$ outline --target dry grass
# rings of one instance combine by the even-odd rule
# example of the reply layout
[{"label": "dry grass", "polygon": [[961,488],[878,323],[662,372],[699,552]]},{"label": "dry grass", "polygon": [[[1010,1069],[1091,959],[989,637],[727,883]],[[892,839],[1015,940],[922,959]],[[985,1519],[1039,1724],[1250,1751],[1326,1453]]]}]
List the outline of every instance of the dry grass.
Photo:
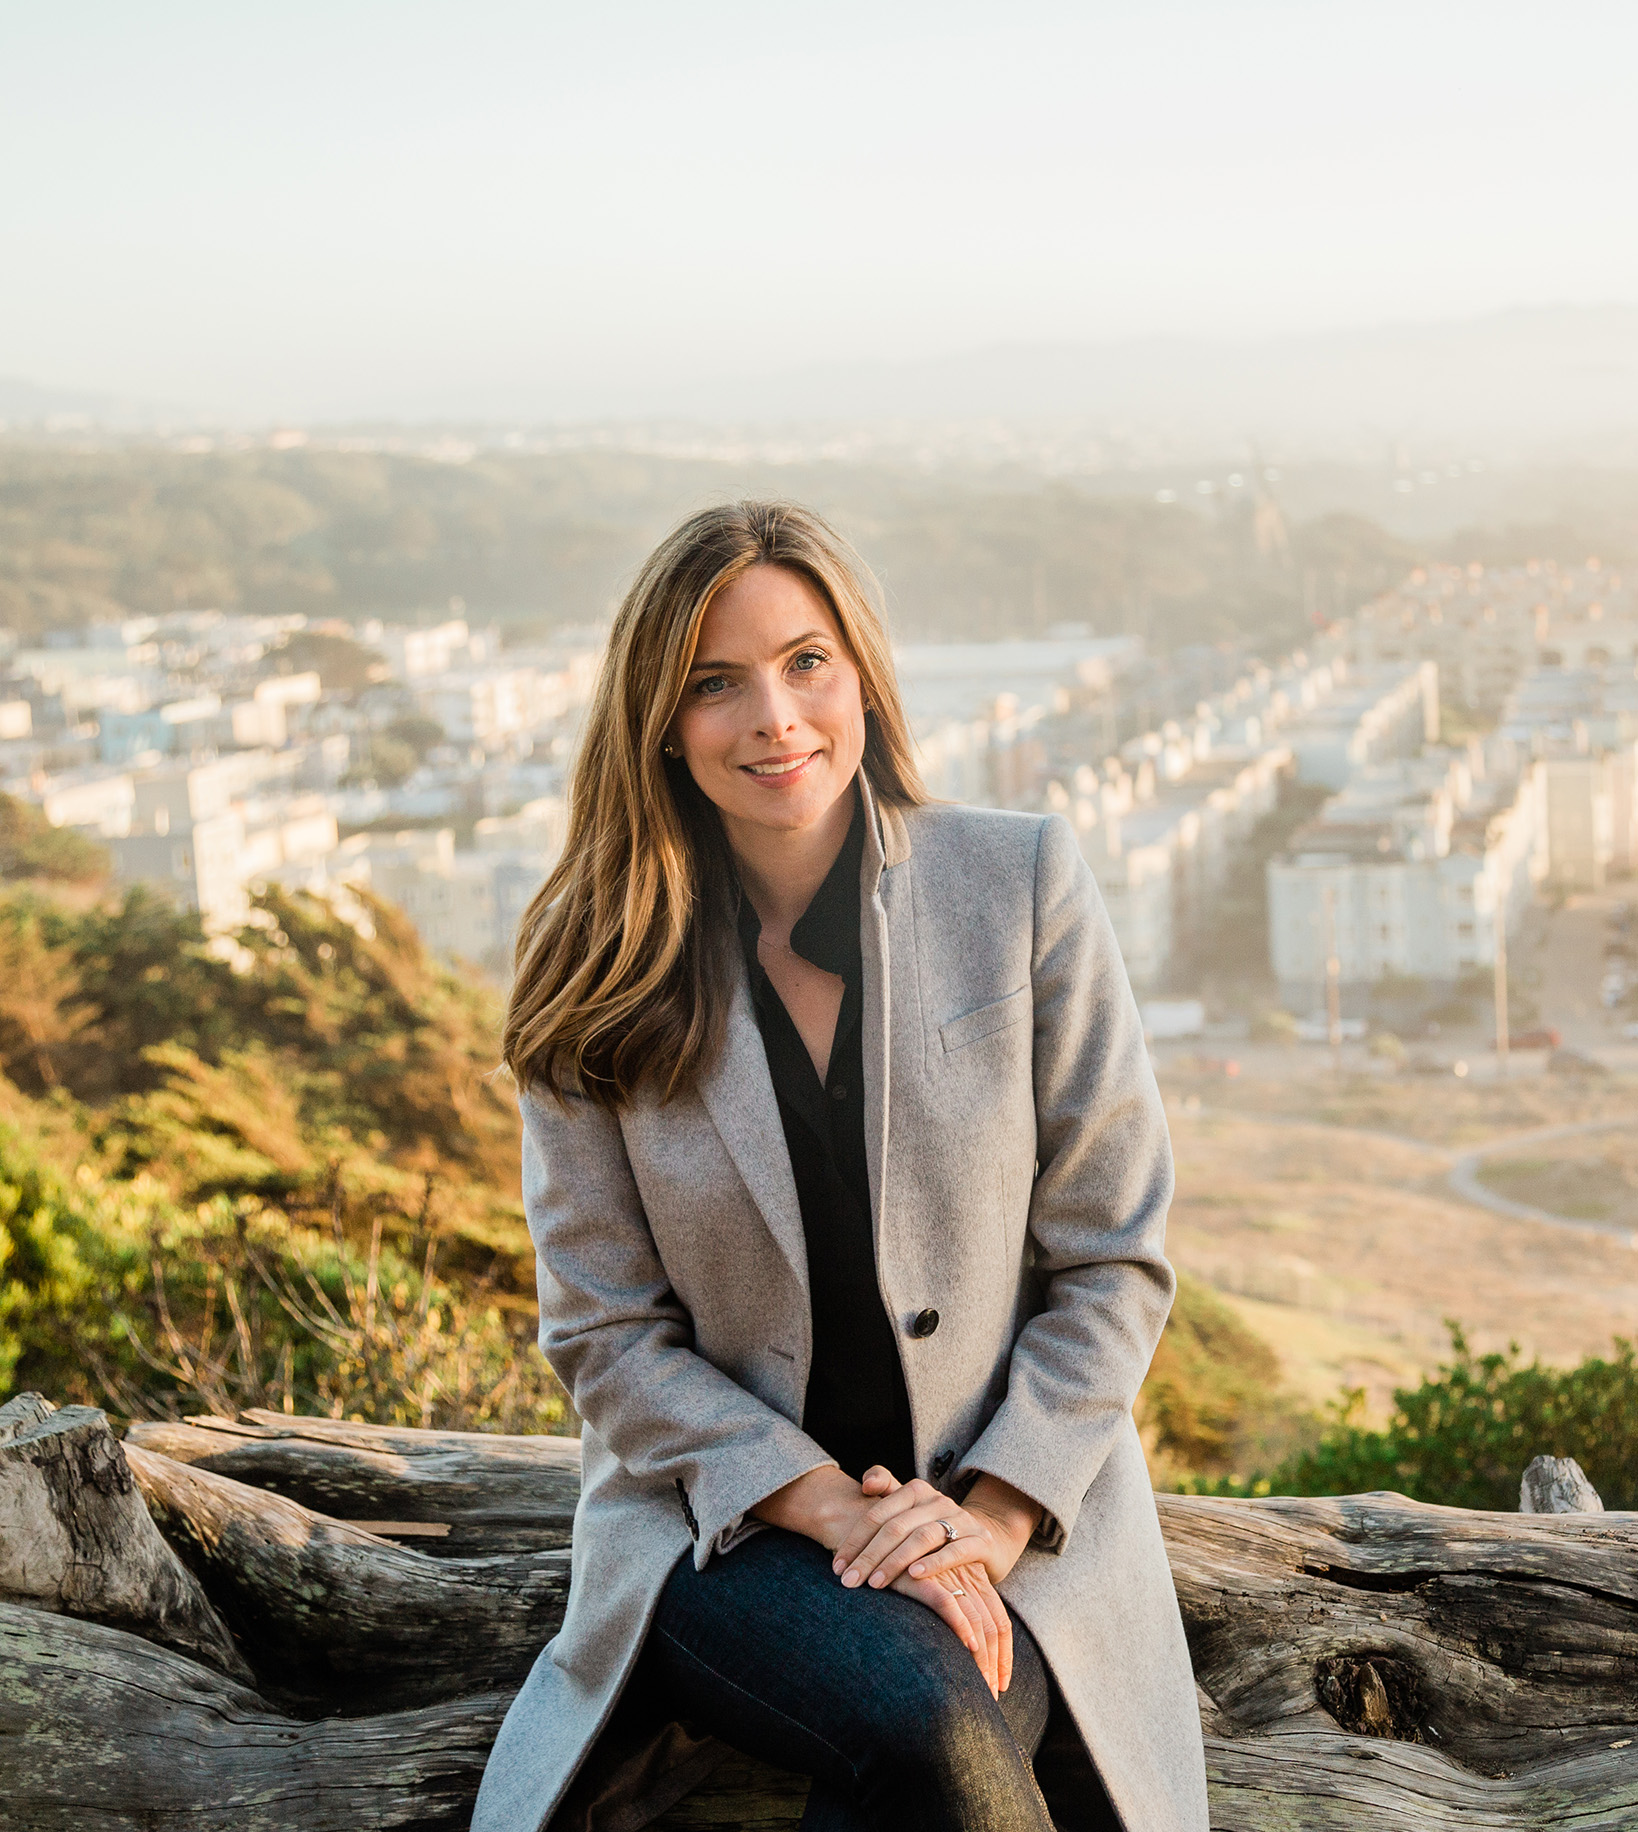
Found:
[{"label": "dry grass", "polygon": [[[1178,1166],[1178,1192],[1168,1239],[1177,1264],[1216,1288],[1279,1353],[1289,1387],[1314,1404],[1333,1398],[1343,1386],[1364,1386],[1373,1416],[1385,1416],[1393,1390],[1436,1366],[1447,1346],[1444,1318],[1457,1317],[1480,1350],[1518,1341],[1527,1353],[1561,1365],[1607,1350],[1612,1337],[1638,1325],[1638,1253],[1611,1237],[1567,1232],[1494,1216],[1459,1199],[1445,1186],[1449,1147],[1543,1126],[1632,1112],[1634,1085],[1615,1076],[1576,1087],[1554,1078],[1476,1086],[1455,1081],[1350,1079],[1339,1085],[1321,1074],[1212,1083],[1169,1075],[1166,1085]],[[1553,1164],[1537,1172],[1541,1150],[1509,1170],[1508,1195],[1565,1213],[1560,1194],[1633,1204],[1638,1196],[1638,1145],[1607,1133],[1553,1147]]]},{"label": "dry grass", "polygon": [[1306,1049],[1261,1050],[1242,1076],[1229,1080],[1169,1072],[1165,1081],[1180,1094],[1195,1093],[1207,1106],[1232,1112],[1315,1121],[1323,1125],[1383,1132],[1454,1149],[1468,1149],[1512,1133],[1561,1124],[1638,1114],[1638,1093],[1630,1077],[1611,1075],[1584,1079],[1523,1069],[1504,1080],[1396,1074],[1331,1073],[1323,1051]]}]

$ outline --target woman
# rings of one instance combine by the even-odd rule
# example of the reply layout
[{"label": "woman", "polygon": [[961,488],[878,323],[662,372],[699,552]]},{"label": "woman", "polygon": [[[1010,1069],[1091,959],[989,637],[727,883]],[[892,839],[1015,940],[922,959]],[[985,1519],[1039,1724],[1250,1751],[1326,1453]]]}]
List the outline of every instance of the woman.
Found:
[{"label": "woman", "polygon": [[1199,1718],[1187,1651],[1131,1408],[1175,1289],[1161,1246],[1172,1181],[1167,1133],[1128,983],[1094,883],[1061,819],[930,804],[918,780],[883,629],[857,559],[817,517],[788,505],[747,503],[694,515],[652,555],[618,613],[576,772],[566,850],[523,923],[504,1049],[522,1093],[525,1206],[538,1257],[542,1345],[583,1418],[583,1479],[566,1619],[509,1711],[484,1775],[474,1832],[636,1832],[733,1746],[813,1778],[808,1826],[1051,1832],[1030,1765],[1056,1684],[1126,1832],[1202,1832],[1207,1818]]}]

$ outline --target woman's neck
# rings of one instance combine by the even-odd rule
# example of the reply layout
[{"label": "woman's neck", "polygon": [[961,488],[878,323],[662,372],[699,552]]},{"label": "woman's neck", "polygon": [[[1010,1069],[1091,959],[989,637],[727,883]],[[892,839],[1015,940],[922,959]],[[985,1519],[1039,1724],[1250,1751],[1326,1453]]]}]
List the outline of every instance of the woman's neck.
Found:
[{"label": "woman's neck", "polygon": [[764,938],[772,943],[788,943],[791,930],[809,906],[847,841],[858,791],[852,784],[818,820],[801,829],[785,830],[725,820],[724,826],[740,880],[759,918]]}]

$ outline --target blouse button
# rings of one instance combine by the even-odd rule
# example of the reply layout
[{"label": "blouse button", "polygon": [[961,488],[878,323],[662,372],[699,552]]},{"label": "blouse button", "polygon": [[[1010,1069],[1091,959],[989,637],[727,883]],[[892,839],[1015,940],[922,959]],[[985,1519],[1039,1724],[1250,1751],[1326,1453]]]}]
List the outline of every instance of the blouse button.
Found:
[{"label": "blouse button", "polygon": [[831,1088],[830,1093],[833,1101],[842,1102],[846,1100],[848,1091],[845,1085],[837,1084]]},{"label": "blouse button", "polygon": [[940,1320],[939,1312],[932,1308],[927,1308],[918,1313],[911,1326],[911,1335],[919,1340],[931,1337],[938,1328]]}]

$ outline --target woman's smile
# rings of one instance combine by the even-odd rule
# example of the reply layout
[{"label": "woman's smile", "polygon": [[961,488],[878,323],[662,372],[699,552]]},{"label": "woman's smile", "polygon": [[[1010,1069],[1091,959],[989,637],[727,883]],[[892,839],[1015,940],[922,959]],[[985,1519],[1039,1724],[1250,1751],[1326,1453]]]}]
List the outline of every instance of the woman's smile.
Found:
[{"label": "woman's smile", "polygon": [[740,766],[756,779],[776,786],[790,783],[795,775],[821,754],[817,749],[785,758],[765,760]]}]

